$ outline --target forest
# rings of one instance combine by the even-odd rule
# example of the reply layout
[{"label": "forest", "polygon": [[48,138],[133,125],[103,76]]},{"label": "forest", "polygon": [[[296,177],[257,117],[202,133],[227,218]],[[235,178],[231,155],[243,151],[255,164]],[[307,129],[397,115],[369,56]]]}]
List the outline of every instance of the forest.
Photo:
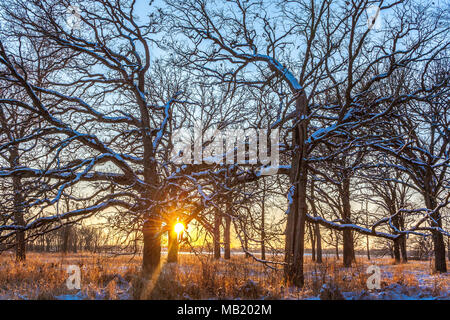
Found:
[{"label": "forest", "polygon": [[[408,299],[450,299],[450,99],[450,2],[410,0],[151,0],[3,0],[0,4],[0,299]],[[66,286],[67,266],[78,266],[82,280],[76,288]]]}]

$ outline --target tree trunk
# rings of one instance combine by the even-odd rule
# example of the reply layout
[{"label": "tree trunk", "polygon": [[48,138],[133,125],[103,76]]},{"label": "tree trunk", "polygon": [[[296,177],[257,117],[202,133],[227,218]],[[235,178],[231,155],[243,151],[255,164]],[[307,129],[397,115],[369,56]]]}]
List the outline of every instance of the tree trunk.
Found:
[{"label": "tree trunk", "polygon": [[[436,230],[432,230],[432,236],[434,248],[435,258],[435,271],[438,272],[446,273],[447,269],[445,255],[445,246],[443,234]],[[431,216],[435,222],[432,223],[432,226],[442,228],[442,220],[439,211],[438,211],[431,215]],[[432,210],[436,208],[436,201],[431,197],[429,193],[425,195],[425,201],[428,209]]]},{"label": "tree trunk", "polygon": [[312,261],[316,261],[315,241],[315,235],[313,227],[312,223],[311,225],[310,223],[308,227],[309,231],[311,240],[311,251]]},{"label": "tree trunk", "polygon": [[[24,213],[23,205],[24,199],[22,192],[21,178],[17,176],[12,177],[14,197],[13,197],[14,213],[13,211],[15,223],[20,226],[25,226]],[[26,252],[25,231],[21,230],[17,230],[15,235],[16,239],[16,261],[24,261],[26,258]],[[12,167],[19,166],[19,154],[16,146],[11,148],[9,161]]]},{"label": "tree trunk", "polygon": [[229,260],[231,257],[231,252],[230,248],[231,242],[231,234],[230,236],[231,230],[231,218],[227,211],[227,215],[225,217],[224,238],[224,259]]},{"label": "tree trunk", "polygon": [[338,231],[335,230],[336,241],[335,242],[335,251],[336,257],[339,261],[340,258],[339,253],[339,244]]},{"label": "tree trunk", "polygon": [[[305,226],[307,210],[306,196],[307,190],[307,164],[306,159],[307,155],[305,142],[307,138],[307,121],[301,121],[297,126],[294,135],[294,144],[296,152],[293,158],[291,172],[290,181],[292,185],[290,191],[291,200],[289,207],[289,213],[286,226],[286,236],[285,275],[285,279],[290,282],[299,287],[303,287],[304,283],[303,265],[304,257],[304,246]],[[300,116],[306,118],[308,114],[308,109],[305,92],[303,91],[296,91],[296,110]]]},{"label": "tree trunk", "polygon": [[[153,276],[154,272],[159,269],[161,257],[161,221],[159,216],[158,207],[149,208],[148,206],[154,201],[162,200],[163,195],[158,195],[155,191],[159,185],[159,176],[155,160],[156,156],[154,152],[152,137],[147,133],[151,126],[148,107],[139,99],[139,105],[141,125],[141,137],[143,144],[143,178],[145,183],[149,186],[147,191],[142,192],[142,198],[150,200],[139,210],[148,211],[146,219],[143,225],[143,256],[142,267],[143,275],[147,277]],[[145,87],[143,74],[141,74],[137,85],[140,92],[145,92]]]},{"label": "tree trunk", "polygon": [[287,222],[286,247],[286,255],[285,259],[286,263],[285,270],[285,275],[286,279],[301,288],[304,284],[303,265],[304,247],[305,219],[306,209],[305,211],[306,203],[306,169],[298,168],[304,175],[300,174],[299,182],[294,189],[292,206],[291,204]]},{"label": "tree trunk", "polygon": [[[308,125],[307,121],[301,121],[294,132],[294,139],[295,153],[292,163],[290,181],[292,185],[289,191],[291,197],[289,207],[289,213],[286,226],[286,234],[285,279],[298,287],[303,287],[305,281],[303,273],[303,263],[305,247],[305,226],[307,210],[306,197],[308,177],[306,144]],[[297,92],[296,109],[300,116],[306,118],[308,114],[308,109],[305,92]]]},{"label": "tree trunk", "polygon": [[150,218],[144,223],[143,230],[144,243],[143,250],[143,273],[147,276],[151,276],[155,270],[159,267],[160,262],[161,248],[160,235],[160,231],[161,225],[154,219]]},{"label": "tree trunk", "polygon": [[[407,242],[406,236],[402,236],[400,242],[400,247],[402,259],[402,262],[405,263],[408,261],[407,252],[407,247],[406,240]],[[400,215],[399,218],[399,223],[401,230],[405,230],[404,219],[403,215]]]},{"label": "tree trunk", "polygon": [[370,251],[370,240],[368,235],[367,234],[366,240],[367,256],[368,260],[371,260]]},{"label": "tree trunk", "polygon": [[221,254],[220,251],[220,226],[222,222],[222,217],[221,217],[219,212],[216,212],[215,214],[214,225],[213,244],[214,242],[214,259],[220,259]]},{"label": "tree trunk", "polygon": [[69,225],[65,225],[63,228],[63,231],[62,248],[61,248],[63,253],[67,255],[69,242],[70,232],[70,227]]},{"label": "tree trunk", "polygon": [[402,236],[400,240],[400,249],[402,258],[402,262],[405,263],[408,261],[407,254],[406,240],[406,236]]},{"label": "tree trunk", "polygon": [[[399,238],[398,238],[393,241],[393,254],[395,261],[396,264],[400,263],[401,259],[400,254],[400,243]],[[398,231],[399,227],[399,224],[398,215],[395,215],[396,213],[396,208],[394,207],[392,207],[390,213],[392,217],[393,214],[394,216],[392,219],[392,223],[396,230],[397,229]],[[394,233],[397,233],[395,230]]]},{"label": "tree trunk", "polygon": [[[352,263],[355,259],[354,247],[352,230],[348,229],[343,229],[343,259],[344,267],[350,267]],[[350,224],[351,222],[351,216],[350,193],[350,180],[346,172],[344,172],[344,178],[342,184],[341,196],[343,207],[343,218],[344,222]]]},{"label": "tree trunk", "polygon": [[450,236],[448,236],[447,239],[447,247],[448,253],[447,256],[448,254],[448,259],[450,262]]},{"label": "tree trunk", "polygon": [[396,238],[398,239],[394,240],[393,249],[393,253],[396,265],[397,263],[398,265],[401,261],[400,242],[400,238]]},{"label": "tree trunk", "polygon": [[343,232],[343,259],[344,267],[350,267],[352,263],[354,260],[353,243],[353,239],[351,230],[347,229],[346,228]]},{"label": "tree trunk", "polygon": [[24,261],[26,258],[26,249],[25,236],[25,232],[21,231],[17,231],[19,232],[16,232],[16,261]]},{"label": "tree trunk", "polygon": [[303,265],[304,259],[304,240],[306,216],[306,189],[301,186],[306,184],[306,176],[300,184],[299,182],[299,190],[294,190],[294,200],[295,206],[291,206],[296,209],[294,212],[290,212],[291,221],[288,216],[288,226],[289,224],[293,227],[289,229],[290,235],[288,242],[288,248],[286,259],[287,262],[285,271],[286,279],[296,286],[299,287],[303,287],[304,283]]},{"label": "tree trunk", "polygon": [[47,236],[46,241],[46,252],[50,252],[51,250],[51,241]]},{"label": "tree trunk", "polygon": [[[322,263],[322,248],[321,239],[320,226],[317,222],[313,225],[314,231],[315,243],[317,244],[317,248],[316,252],[313,252],[313,257],[316,253],[316,262],[318,263]],[[310,186],[310,203],[311,209],[315,217],[319,216],[318,215],[317,209],[315,205],[315,193],[314,180],[312,180]],[[314,244],[313,242],[313,246],[314,248]]]},{"label": "tree trunk", "polygon": [[[393,253],[396,265],[397,263],[398,265],[401,261],[401,244],[403,236],[394,240],[393,249]],[[392,221],[393,226],[398,230],[401,230],[400,225],[400,219],[398,214],[396,214],[397,212],[397,208],[396,210],[395,204],[391,204],[390,214],[393,216]],[[393,232],[398,234],[398,232]]]},{"label": "tree trunk", "polygon": [[249,256],[251,255],[247,252],[248,250],[248,239],[246,234],[244,234],[244,247],[246,251],[245,256],[247,258],[251,257]]},{"label": "tree trunk", "polygon": [[323,262],[322,255],[322,250],[321,237],[320,226],[317,222],[317,224],[315,224],[316,241],[317,249],[317,254],[316,261],[317,263],[321,263]]},{"label": "tree trunk", "polygon": [[250,254],[248,252],[249,247],[248,246],[248,237],[246,232],[243,232],[244,238],[244,247],[246,252],[245,253],[245,258],[249,258],[250,256]]},{"label": "tree trunk", "polygon": [[174,229],[174,225],[171,225],[169,230],[168,231],[168,260],[167,258],[168,263],[177,263],[178,261],[178,236]]},{"label": "tree trunk", "polygon": [[72,249],[74,253],[77,253],[78,251],[78,237],[76,232],[74,232],[73,235],[72,239],[73,247]]},{"label": "tree trunk", "polygon": [[433,231],[432,236],[433,236],[433,240],[435,255],[435,269],[437,272],[446,273],[447,271],[446,261],[445,256],[445,246],[443,238],[443,234],[437,231]]}]

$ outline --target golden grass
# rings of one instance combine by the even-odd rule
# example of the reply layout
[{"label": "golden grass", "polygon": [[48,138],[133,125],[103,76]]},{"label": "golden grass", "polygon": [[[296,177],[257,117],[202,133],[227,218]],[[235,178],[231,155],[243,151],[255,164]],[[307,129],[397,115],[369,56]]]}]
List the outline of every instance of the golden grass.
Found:
[{"label": "golden grass", "polygon": [[[366,281],[369,275],[365,273],[369,264],[376,264],[382,267],[382,287],[398,284],[408,288],[420,288],[424,287],[437,296],[450,293],[450,275],[431,274],[432,270],[430,262],[418,261],[395,265],[391,259],[375,259],[370,261],[361,258],[350,268],[342,268],[342,262],[327,257],[322,264],[316,264],[306,257],[305,268],[305,287],[299,290],[284,281],[282,269],[272,270],[257,262],[239,255],[233,256],[231,260],[214,260],[206,255],[199,256],[179,254],[179,265],[162,263],[161,267],[150,280],[140,275],[140,257],[124,256],[111,257],[103,255],[84,253],[64,255],[52,253],[29,253],[26,262],[16,263],[12,254],[4,253],[0,257],[0,299],[54,299],[58,296],[77,293],[83,299],[233,299],[301,299],[318,295],[324,283],[328,283],[338,287],[343,292],[359,292],[367,289]],[[66,267],[71,264],[80,265],[82,276],[82,290],[69,290],[66,286]]]}]

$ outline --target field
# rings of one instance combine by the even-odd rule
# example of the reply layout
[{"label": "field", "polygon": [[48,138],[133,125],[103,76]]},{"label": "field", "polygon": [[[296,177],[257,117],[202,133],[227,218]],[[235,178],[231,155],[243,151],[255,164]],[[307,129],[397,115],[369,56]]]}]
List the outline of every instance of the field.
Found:
[{"label": "field", "polygon": [[[305,266],[306,284],[304,288],[299,290],[283,281],[283,270],[279,267],[274,270],[241,255],[234,255],[231,260],[213,260],[207,255],[198,256],[180,253],[178,265],[163,263],[151,280],[140,276],[140,257],[131,255],[111,256],[87,253],[71,254],[65,256],[59,253],[29,253],[26,262],[16,263],[13,255],[7,252],[0,255],[0,299],[61,299],[65,300],[76,299],[102,300],[107,299],[291,299],[450,299],[450,274],[432,274],[432,261],[412,261],[405,264],[394,265],[392,259],[378,258],[370,260],[359,258],[352,268],[342,268],[342,262],[327,256],[322,264],[315,264],[307,256]],[[79,265],[81,273],[81,288],[69,290],[66,284],[68,265]],[[381,288],[370,291],[367,286],[367,268],[371,265],[378,265],[381,271]]]}]

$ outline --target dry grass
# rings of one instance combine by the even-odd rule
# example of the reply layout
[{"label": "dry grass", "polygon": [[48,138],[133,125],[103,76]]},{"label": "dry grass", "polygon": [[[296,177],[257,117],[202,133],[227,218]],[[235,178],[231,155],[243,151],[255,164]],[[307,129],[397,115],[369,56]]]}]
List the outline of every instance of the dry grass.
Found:
[{"label": "dry grass", "polygon": [[[361,258],[350,268],[342,268],[342,262],[329,257],[321,264],[314,263],[307,258],[305,265],[306,285],[300,290],[284,282],[282,270],[273,270],[237,254],[230,261],[221,260],[215,261],[206,256],[180,255],[178,265],[164,263],[151,279],[140,276],[140,258],[128,256],[109,257],[104,255],[86,254],[71,254],[67,256],[49,253],[44,254],[30,253],[25,263],[16,263],[12,255],[4,252],[0,257],[0,299],[54,299],[59,296],[71,294],[83,299],[228,299],[302,299],[318,295],[324,283],[338,288],[342,292],[360,292],[367,289],[366,281],[369,275],[365,273],[369,264],[378,264],[382,269],[382,287],[386,288],[396,284],[405,288],[407,295],[412,290],[424,290],[436,296],[448,295],[450,290],[450,275],[433,275],[430,262],[411,262],[404,264],[395,265],[391,259],[377,259],[370,261]],[[80,265],[82,276],[82,290],[69,290],[66,286],[66,267],[71,264]]]}]

